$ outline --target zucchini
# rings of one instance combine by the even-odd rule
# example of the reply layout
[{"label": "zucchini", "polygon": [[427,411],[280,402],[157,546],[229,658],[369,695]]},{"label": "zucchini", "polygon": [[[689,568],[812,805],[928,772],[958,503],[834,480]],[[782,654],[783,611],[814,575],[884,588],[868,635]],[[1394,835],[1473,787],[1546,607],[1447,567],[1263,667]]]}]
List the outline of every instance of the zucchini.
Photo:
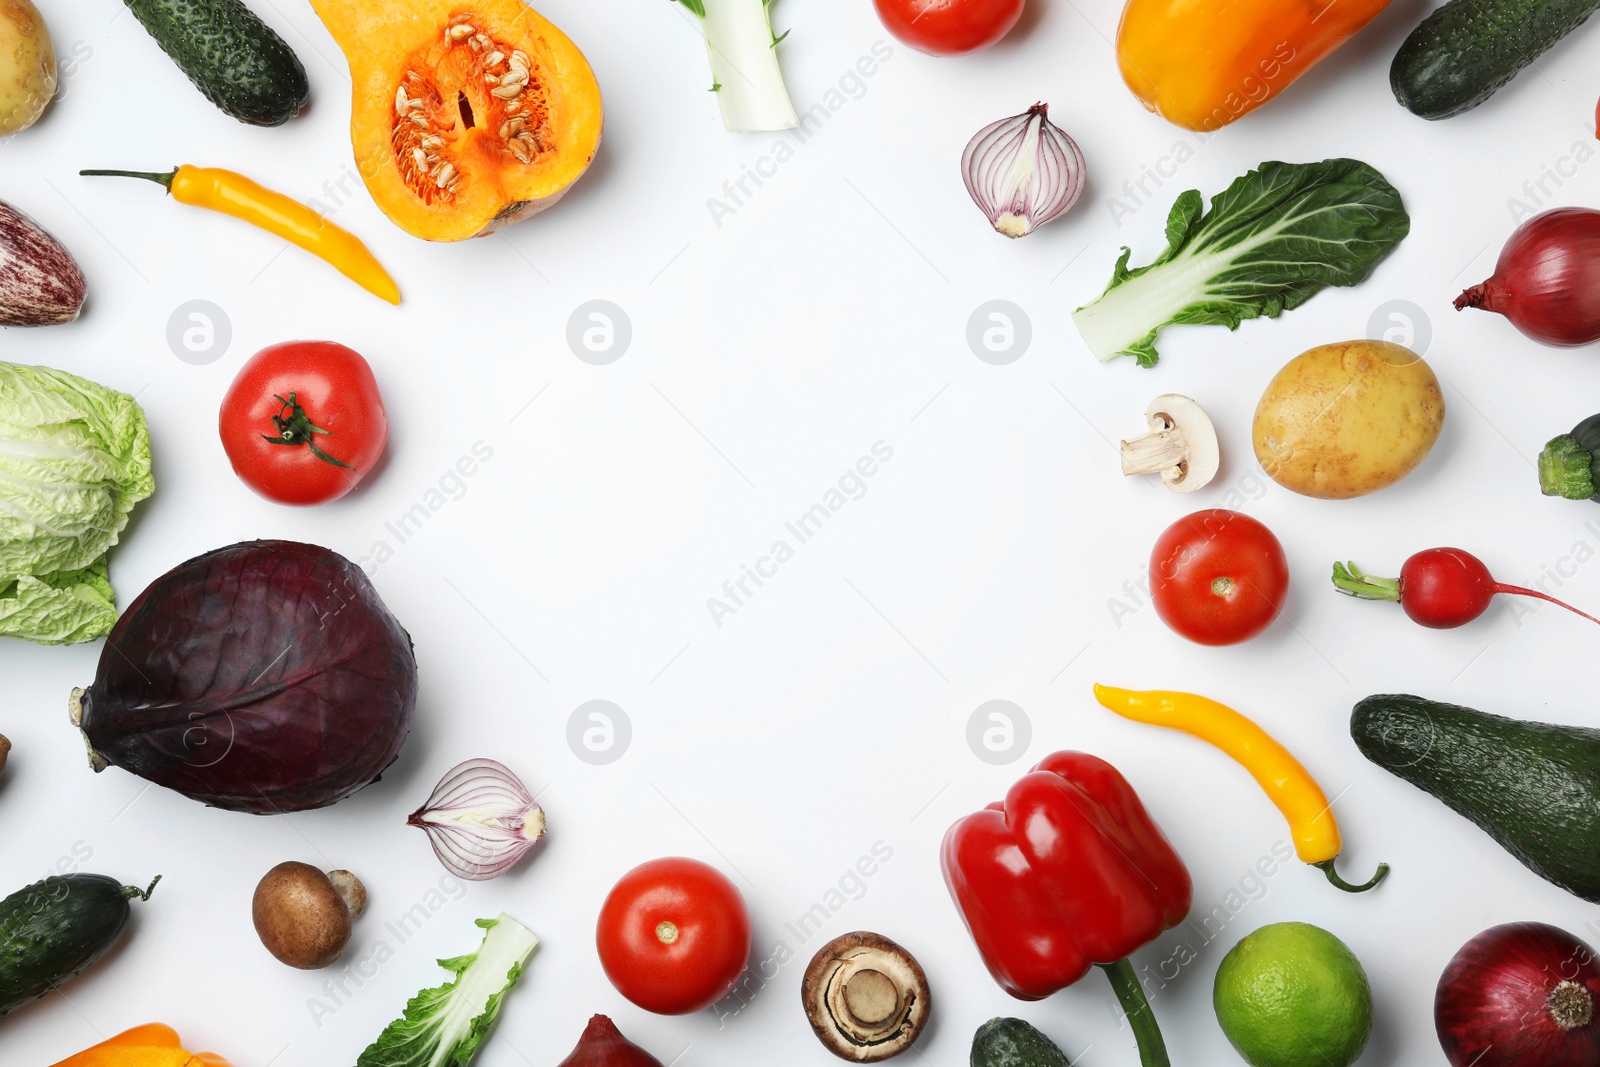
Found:
[{"label": "zucchini", "polygon": [[78,873],[50,877],[18,891],[0,901],[0,1016],[37,999],[83,972],[117,943],[129,922],[131,899],[148,900],[159,876],[144,891],[103,875]]},{"label": "zucchini", "polygon": [[1427,792],[1479,826],[1534,873],[1585,900],[1600,904],[1600,741],[1600,730],[1516,720],[1409,695],[1371,695],[1355,706],[1349,730],[1359,749],[1369,760]]},{"label": "zucchini", "polygon": [[260,126],[279,126],[301,112],[309,101],[310,91],[305,68],[289,45],[239,0],[124,0],[128,8],[173,61],[212,103],[239,121]]},{"label": "zucchini", "polygon": [[1570,500],[1600,500],[1600,413],[1580,421],[1570,433],[1558,436],[1549,441],[1537,459],[1537,467],[1541,491],[1546,496],[1560,496]]},{"label": "zucchini", "polygon": [[979,1027],[974,1036],[970,1058],[970,1067],[1071,1067],[1071,1061],[1054,1042],[1026,1021],[1016,1018],[994,1018]]},{"label": "zucchini", "polygon": [[1394,59],[1389,76],[1396,99],[1414,114],[1430,120],[1450,117],[1477,107],[1531,63],[1582,24],[1600,4],[1600,0],[1451,0],[1431,13],[1405,40]]}]

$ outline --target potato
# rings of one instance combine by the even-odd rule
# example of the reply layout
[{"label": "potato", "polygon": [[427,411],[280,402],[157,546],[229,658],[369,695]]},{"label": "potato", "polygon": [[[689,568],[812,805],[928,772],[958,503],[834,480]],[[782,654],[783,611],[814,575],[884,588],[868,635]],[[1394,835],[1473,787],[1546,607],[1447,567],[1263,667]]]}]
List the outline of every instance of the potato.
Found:
[{"label": "potato", "polygon": [[37,121],[56,91],[58,78],[56,56],[48,29],[41,15],[30,0],[0,0],[0,135],[9,135],[27,128]]},{"label": "potato", "polygon": [[1407,347],[1384,341],[1358,340],[1315,347],[1290,361],[1274,376],[1259,402],[1254,416],[1253,439],[1255,454],[1270,478],[1292,491],[1316,498],[1345,499],[1380,490],[1404,478],[1430,452],[1442,428],[1445,408],[1439,383],[1429,366]]}]

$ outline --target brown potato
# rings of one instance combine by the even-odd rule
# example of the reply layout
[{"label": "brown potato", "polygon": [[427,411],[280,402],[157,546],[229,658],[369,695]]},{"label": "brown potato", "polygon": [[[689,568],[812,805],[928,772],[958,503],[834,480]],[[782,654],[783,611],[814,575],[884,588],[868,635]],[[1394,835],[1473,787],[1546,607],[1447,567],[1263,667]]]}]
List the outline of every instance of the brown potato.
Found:
[{"label": "brown potato", "polygon": [[1254,413],[1253,442],[1256,455],[1269,477],[1292,491],[1317,498],[1342,499],[1364,495],[1390,486],[1410,473],[1431,450],[1442,428],[1445,408],[1438,380],[1422,358],[1404,346],[1383,341],[1358,340],[1315,347],[1287,363],[1270,382]]},{"label": "brown potato", "polygon": [[0,0],[0,135],[9,135],[27,128],[37,121],[56,91],[58,79],[56,56],[49,31],[41,15],[30,0]]}]

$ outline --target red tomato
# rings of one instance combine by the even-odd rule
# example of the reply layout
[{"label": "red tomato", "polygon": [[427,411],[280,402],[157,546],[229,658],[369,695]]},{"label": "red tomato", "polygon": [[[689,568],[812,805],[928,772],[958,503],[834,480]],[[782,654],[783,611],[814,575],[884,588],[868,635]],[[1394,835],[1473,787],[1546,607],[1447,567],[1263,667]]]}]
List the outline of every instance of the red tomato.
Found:
[{"label": "red tomato", "polygon": [[218,423],[223,446],[237,475],[255,491],[278,504],[309,505],[331,501],[348,493],[376,462],[386,445],[388,421],[370,366],[358,353],[342,345],[323,341],[293,341],[270,346],[246,361],[223,399]]},{"label": "red tomato", "polygon": [[1152,599],[1159,615],[1169,628],[1196,643],[1227,646],[1258,635],[1277,617],[1285,600],[1289,578],[1287,562],[1280,542],[1265,525],[1247,515],[1223,509],[1212,509],[1194,513],[1172,524],[1157,540],[1149,562]]},{"label": "red tomato", "polygon": [[1006,35],[1019,19],[1024,7],[1024,0],[873,0],[882,24],[901,42],[915,49],[934,55],[955,55],[989,47]]},{"label": "red tomato", "polygon": [[601,965],[619,993],[640,1007],[659,1014],[686,1014],[706,1009],[727,994],[746,968],[752,941],[751,924],[738,887],[715,868],[690,858],[663,858],[643,864],[624,875],[602,905],[596,936]]}]

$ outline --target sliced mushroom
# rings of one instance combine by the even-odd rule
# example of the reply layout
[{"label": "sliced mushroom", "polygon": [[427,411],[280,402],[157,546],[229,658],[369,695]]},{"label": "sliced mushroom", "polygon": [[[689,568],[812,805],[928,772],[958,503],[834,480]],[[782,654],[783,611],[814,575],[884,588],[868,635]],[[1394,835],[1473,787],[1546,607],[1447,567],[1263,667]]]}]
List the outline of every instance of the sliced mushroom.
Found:
[{"label": "sliced mushroom", "polygon": [[843,935],[824,946],[811,961],[803,978],[801,996],[809,1020],[821,1043],[841,1059],[864,1063],[887,1059],[907,1050],[924,1030],[930,1012],[930,994],[924,971],[911,954],[893,941],[875,933],[860,931]]},{"label": "sliced mushroom", "polygon": [[290,861],[274,866],[258,883],[252,903],[253,924],[265,948],[282,963],[301,969],[319,969],[335,962],[350,939],[354,919],[366,908],[366,890],[360,881],[348,871],[336,870],[326,874],[310,864]]},{"label": "sliced mushroom", "polygon": [[1214,426],[1204,410],[1191,399],[1177,394],[1165,394],[1154,399],[1147,408],[1146,415],[1151,434],[1121,444],[1122,468],[1125,475],[1159,473],[1168,488],[1176,492],[1189,492],[1205,486],[1216,476],[1220,461],[1220,450]]}]

